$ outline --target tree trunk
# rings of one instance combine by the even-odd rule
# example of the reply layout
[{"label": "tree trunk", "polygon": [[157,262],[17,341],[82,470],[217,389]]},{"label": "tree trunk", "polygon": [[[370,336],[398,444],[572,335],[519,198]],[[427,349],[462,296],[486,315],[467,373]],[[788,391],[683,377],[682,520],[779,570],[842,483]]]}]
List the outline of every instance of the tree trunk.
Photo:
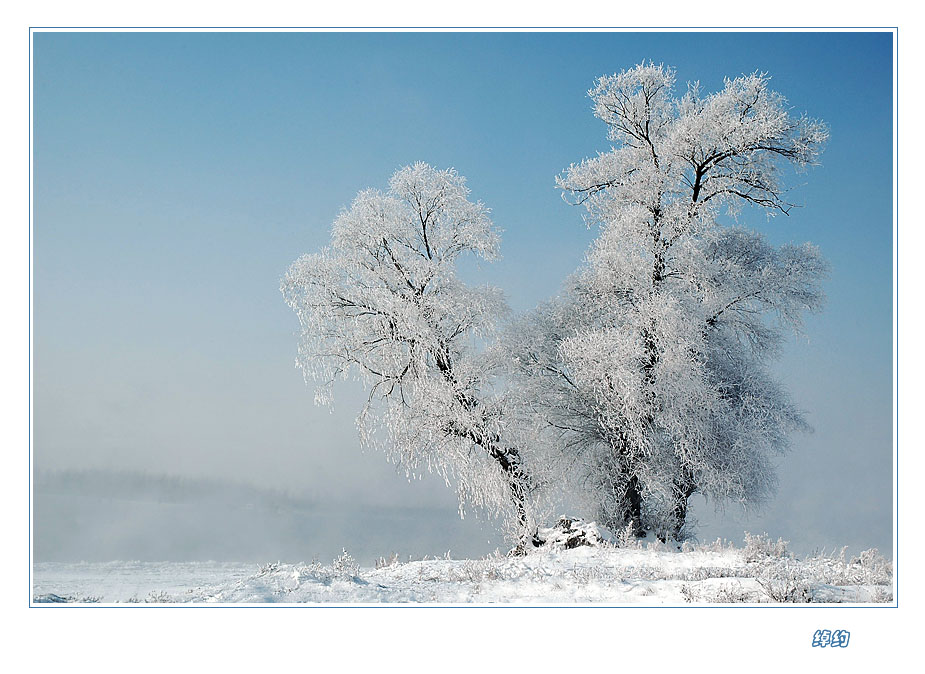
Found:
[{"label": "tree trunk", "polygon": [[[468,439],[488,453],[491,458],[497,461],[507,480],[516,514],[519,531],[517,545],[514,549],[514,554],[525,554],[531,536],[526,506],[526,491],[527,477],[523,469],[522,460],[518,450],[512,447],[506,448],[500,447],[501,441],[497,434],[487,434],[480,429],[449,428],[449,432]],[[456,397],[460,404],[469,410],[476,409],[480,403],[471,393],[461,391],[453,370],[448,344],[441,343],[440,347],[433,353],[436,365],[447,381],[451,383],[457,391]]]},{"label": "tree trunk", "polygon": [[511,554],[520,555],[525,554],[529,545],[536,536],[531,535],[526,506],[526,479],[519,452],[514,448],[499,449],[495,442],[490,441],[488,449],[490,456],[496,460],[506,477],[511,497],[516,512],[519,531],[517,544]]},{"label": "tree trunk", "polygon": [[636,475],[633,475],[629,481],[626,491],[626,498],[629,505],[628,522],[632,527],[633,535],[638,538],[644,537],[646,532],[642,524],[642,496],[639,481]]},{"label": "tree trunk", "polygon": [[675,540],[679,540],[681,532],[686,522],[686,518],[688,513],[689,501],[690,496],[696,491],[696,488],[693,477],[688,471],[684,471],[683,476],[675,481],[677,492],[674,509],[674,531],[673,533]]}]

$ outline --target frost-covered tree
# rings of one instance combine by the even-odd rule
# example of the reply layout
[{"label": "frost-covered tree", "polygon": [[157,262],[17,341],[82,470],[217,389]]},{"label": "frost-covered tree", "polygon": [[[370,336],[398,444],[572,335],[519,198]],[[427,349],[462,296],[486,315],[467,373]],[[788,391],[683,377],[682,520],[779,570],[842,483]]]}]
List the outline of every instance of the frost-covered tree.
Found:
[{"label": "frost-covered tree", "polygon": [[645,63],[618,74],[599,78],[590,92],[595,115],[607,123],[612,149],[568,168],[557,180],[565,195],[586,208],[586,221],[602,229],[581,270],[572,277],[560,297],[520,323],[508,336],[523,399],[560,448],[564,473],[606,526],[683,537],[689,498],[698,492],[717,502],[759,503],[774,487],[773,457],[787,446],[788,433],[805,425],[783,388],[768,372],[768,362],[777,352],[785,329],[800,329],[802,312],[820,309],[823,299],[819,286],[827,267],[812,245],[773,247],[759,234],[717,222],[719,216],[751,205],[773,215],[791,210],[781,178],[786,166],[802,169],[814,163],[828,134],[823,123],[791,115],[782,96],[770,90],[767,75],[755,74],[726,80],[721,91],[703,96],[698,84],[689,85],[685,94],[675,98],[673,70]]},{"label": "frost-covered tree", "polygon": [[507,309],[501,293],[492,287],[469,287],[456,276],[456,260],[467,253],[490,261],[498,255],[499,237],[483,204],[470,201],[464,178],[452,170],[437,170],[421,162],[394,173],[387,192],[364,190],[333,222],[331,247],[295,261],[280,287],[288,304],[297,312],[302,327],[298,363],[308,379],[320,381],[315,400],[322,403],[330,402],[331,386],[338,377],[358,376],[369,388],[369,398],[358,420],[364,444],[380,446],[410,472],[433,471],[458,485],[461,506],[471,503],[494,514],[505,513],[522,540],[528,524],[526,471],[518,448],[506,440],[504,397],[495,391],[491,361],[483,357],[482,346]]}]

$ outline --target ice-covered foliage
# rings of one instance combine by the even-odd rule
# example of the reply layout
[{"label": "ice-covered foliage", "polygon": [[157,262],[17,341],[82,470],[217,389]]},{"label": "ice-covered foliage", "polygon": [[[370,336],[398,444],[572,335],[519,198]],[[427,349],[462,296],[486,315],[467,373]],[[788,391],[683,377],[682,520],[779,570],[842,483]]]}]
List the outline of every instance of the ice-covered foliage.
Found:
[{"label": "ice-covered foliage", "polygon": [[490,261],[498,256],[499,237],[482,202],[471,202],[465,180],[453,170],[438,170],[421,162],[398,170],[391,178],[388,191],[365,190],[334,220],[331,245],[318,253],[303,256],[292,265],[281,284],[285,299],[298,315],[302,327],[298,363],[308,379],[319,381],[316,400],[330,403],[332,384],[339,378],[358,377],[368,385],[369,399],[358,420],[364,444],[381,447],[412,474],[427,469],[457,483],[461,505],[475,505],[494,515],[502,512],[521,535],[527,526],[527,480],[519,449],[507,439],[503,398],[494,389],[492,363],[483,357],[481,346],[507,310],[501,292],[491,287],[469,287],[456,276],[456,260],[467,253]]},{"label": "ice-covered foliage", "polygon": [[782,96],[770,90],[767,75],[755,74],[728,80],[719,92],[704,96],[696,83],[676,98],[672,69],[645,63],[617,75],[601,77],[590,92],[596,115],[606,123],[613,149],[568,168],[557,181],[565,196],[586,209],[586,223],[601,228],[582,268],[569,280],[560,296],[517,323],[507,334],[507,344],[523,404],[545,433],[554,461],[592,517],[616,532],[631,524],[640,537],[647,530],[682,540],[686,534],[688,498],[697,491],[716,502],[761,503],[774,489],[773,457],[787,447],[790,432],[806,427],[801,415],[767,369],[787,330],[799,330],[804,312],[820,310],[823,300],[819,285],[828,267],[812,245],[771,246],[760,234],[718,222],[719,215],[749,206],[765,209],[769,215],[790,211],[782,178],[785,167],[803,168],[814,163],[828,134],[823,123],[791,115]]}]

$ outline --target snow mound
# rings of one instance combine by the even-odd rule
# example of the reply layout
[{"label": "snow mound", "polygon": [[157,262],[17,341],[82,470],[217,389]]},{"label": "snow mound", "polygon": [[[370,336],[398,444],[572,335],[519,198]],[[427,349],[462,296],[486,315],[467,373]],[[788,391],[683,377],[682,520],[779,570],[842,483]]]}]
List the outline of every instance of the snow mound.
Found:
[{"label": "snow mound", "polygon": [[572,549],[583,546],[597,547],[605,540],[595,523],[562,516],[554,527],[544,528],[539,528],[534,539],[534,546],[550,549]]}]

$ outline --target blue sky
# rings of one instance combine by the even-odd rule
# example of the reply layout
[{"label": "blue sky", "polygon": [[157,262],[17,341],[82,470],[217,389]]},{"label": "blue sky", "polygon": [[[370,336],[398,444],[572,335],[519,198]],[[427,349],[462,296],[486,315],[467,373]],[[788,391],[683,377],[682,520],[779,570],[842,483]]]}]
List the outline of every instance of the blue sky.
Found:
[{"label": "blue sky", "polygon": [[805,335],[790,342],[777,369],[816,430],[798,438],[780,470],[781,494],[763,513],[747,518],[700,509],[702,539],[723,535],[740,542],[743,529],[764,530],[810,548],[842,545],[890,549],[892,492],[892,37],[890,33],[301,34],[38,33],[34,34],[34,286],[34,465],[39,469],[101,467],[220,477],[305,492],[320,499],[402,506],[430,506],[455,518],[455,497],[436,479],[410,484],[381,457],[360,452],[353,423],[359,392],[347,386],[333,414],[312,407],[311,392],[294,368],[297,322],[278,294],[278,279],[297,256],[326,244],[331,220],[363,187],[384,187],[395,168],[419,160],[459,170],[502,230],[502,261],[466,272],[504,289],[514,309],[522,312],[556,292],[595,236],[559,197],[553,178],[569,165],[608,147],[604,125],[591,114],[587,91],[597,76],[650,60],[676,67],[679,86],[696,79],[710,92],[727,76],[765,70],[796,110],[827,121],[832,133],[820,167],[790,178],[800,210],[768,221],[756,212],[741,218],[777,243],[813,241],[832,264],[826,311],[809,319]]}]

